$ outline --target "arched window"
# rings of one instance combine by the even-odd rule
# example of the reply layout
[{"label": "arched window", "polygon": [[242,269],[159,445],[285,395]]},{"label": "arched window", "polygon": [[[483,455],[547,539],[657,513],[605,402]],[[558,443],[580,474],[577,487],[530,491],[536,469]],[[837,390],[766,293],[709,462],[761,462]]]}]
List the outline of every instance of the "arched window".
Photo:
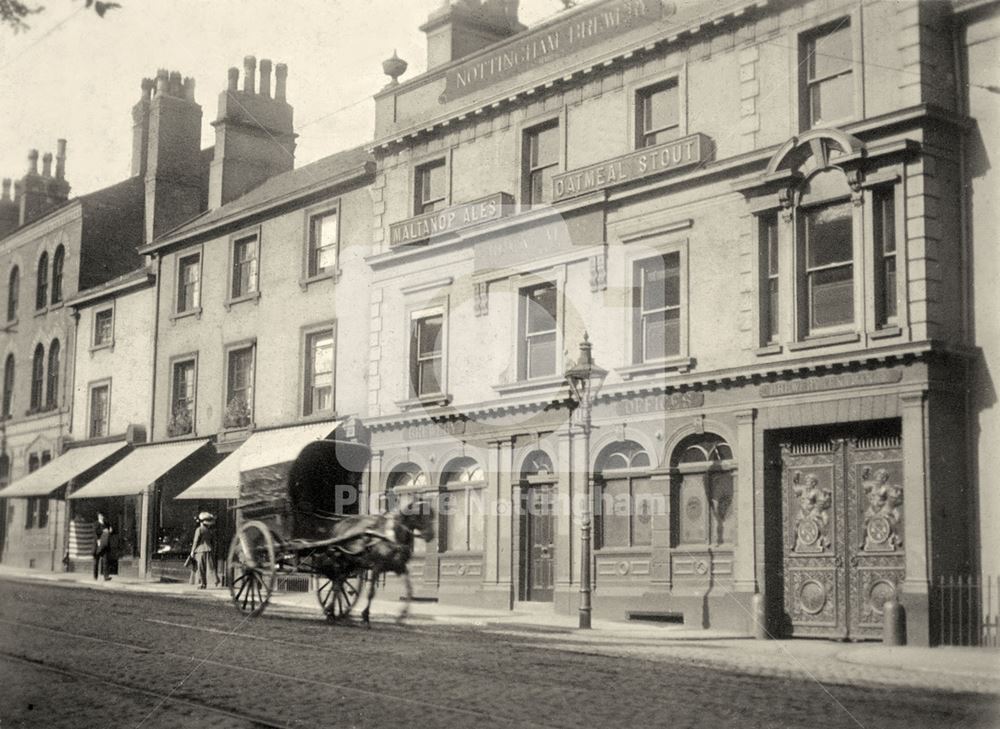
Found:
[{"label": "arched window", "polygon": [[63,246],[59,245],[54,253],[52,267],[52,280],[51,301],[52,305],[63,301],[63,275],[65,254],[65,250]]},{"label": "arched window", "polygon": [[[430,493],[429,484],[426,474],[420,467],[413,463],[404,463],[394,468],[387,479],[385,492],[381,496],[380,509],[384,511],[397,507]],[[422,539],[415,539],[414,544],[414,554],[424,554],[427,549],[427,542]]]},{"label": "arched window", "polygon": [[538,481],[551,482],[555,477],[555,471],[550,457],[544,451],[538,450],[528,455],[523,464],[521,474],[521,480],[529,482]]},{"label": "arched window", "polygon": [[689,436],[679,443],[672,455],[671,464],[675,477],[672,510],[673,520],[672,531],[675,545],[729,545],[734,543],[736,523],[734,510],[735,464],[731,448],[725,440],[716,434],[704,433]]},{"label": "arched window", "polygon": [[7,418],[11,417],[12,411],[12,404],[15,380],[15,362],[13,354],[9,354],[5,361],[3,385],[2,418]]},{"label": "arched window", "polygon": [[36,276],[36,303],[35,301],[36,310],[44,308],[47,302],[48,280],[48,256],[47,252],[43,252],[39,258]]},{"label": "arched window", "polygon": [[652,519],[655,514],[665,512],[662,503],[663,497],[654,493],[651,488],[649,473],[651,462],[649,455],[637,442],[627,440],[609,445],[599,455],[595,469],[595,495],[598,501],[595,508],[598,548],[644,546],[650,546],[652,539]]},{"label": "arched window", "polygon": [[48,357],[48,374],[46,390],[46,407],[54,409],[58,406],[59,396],[60,352],[60,344],[58,339],[54,339],[50,345]]},{"label": "arched window", "polygon": [[443,471],[441,509],[445,521],[440,543],[442,551],[482,551],[484,546],[485,514],[481,498],[485,484],[484,471],[473,458],[463,457],[451,461]]},{"label": "arched window", "polygon": [[32,363],[30,410],[33,412],[40,410],[42,406],[44,387],[44,346],[40,343],[35,347]]},{"label": "arched window", "polygon": [[10,272],[9,283],[7,309],[7,320],[12,321],[16,320],[18,315],[19,293],[19,269],[15,265]]}]

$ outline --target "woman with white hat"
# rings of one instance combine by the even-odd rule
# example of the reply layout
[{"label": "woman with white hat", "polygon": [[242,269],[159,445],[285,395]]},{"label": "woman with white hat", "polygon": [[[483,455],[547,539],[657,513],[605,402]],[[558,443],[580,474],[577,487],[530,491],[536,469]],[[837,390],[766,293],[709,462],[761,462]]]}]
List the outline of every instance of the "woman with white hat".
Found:
[{"label": "woman with white hat", "polygon": [[214,515],[204,510],[197,517],[199,524],[195,532],[191,552],[191,558],[195,561],[196,571],[198,578],[198,589],[207,589],[208,572],[211,571],[216,587],[220,582],[215,563],[215,533],[214,529],[215,519]]}]

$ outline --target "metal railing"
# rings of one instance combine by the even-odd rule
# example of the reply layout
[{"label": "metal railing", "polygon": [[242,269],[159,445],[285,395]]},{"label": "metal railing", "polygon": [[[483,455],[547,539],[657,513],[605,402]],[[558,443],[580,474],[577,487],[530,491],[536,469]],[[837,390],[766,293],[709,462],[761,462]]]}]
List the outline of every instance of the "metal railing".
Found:
[{"label": "metal railing", "polygon": [[998,647],[998,612],[1000,608],[1000,580],[993,576],[974,577],[967,575],[940,576],[936,586],[940,616],[939,633],[940,645]]}]

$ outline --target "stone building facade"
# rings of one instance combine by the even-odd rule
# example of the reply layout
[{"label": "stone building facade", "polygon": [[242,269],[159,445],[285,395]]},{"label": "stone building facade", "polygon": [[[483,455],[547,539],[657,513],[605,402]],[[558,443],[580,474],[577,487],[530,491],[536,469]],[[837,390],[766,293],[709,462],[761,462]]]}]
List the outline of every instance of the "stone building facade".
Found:
[{"label": "stone building facade", "polygon": [[[376,96],[376,177],[368,424],[375,453],[371,481],[386,493],[438,492],[446,507],[439,538],[418,561],[415,579],[424,595],[490,605],[549,600],[558,611],[576,610],[580,586],[579,498],[591,473],[595,497],[594,610],[611,618],[639,611],[674,615],[688,623],[751,630],[753,595],[762,595],[770,631],[793,636],[878,637],[884,601],[897,595],[909,612],[911,640],[928,642],[936,608],[932,584],[936,576],[972,569],[979,547],[965,455],[968,352],[963,320],[962,236],[957,220],[960,143],[967,126],[950,76],[953,41],[947,5],[816,2],[711,5],[609,0],[576,8],[532,29],[470,46],[466,11],[509,14],[516,3],[453,3],[453,17],[433,17],[435,33],[449,32],[466,56],[440,56],[429,33],[428,72],[400,84],[396,79]],[[607,378],[594,407],[594,436],[586,453],[562,376],[586,330]]]}]

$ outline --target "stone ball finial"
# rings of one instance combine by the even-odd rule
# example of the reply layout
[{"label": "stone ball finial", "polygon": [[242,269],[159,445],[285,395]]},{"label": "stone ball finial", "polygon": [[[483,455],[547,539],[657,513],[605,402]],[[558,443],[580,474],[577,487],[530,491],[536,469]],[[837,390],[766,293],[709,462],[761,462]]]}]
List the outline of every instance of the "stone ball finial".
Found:
[{"label": "stone ball finial", "polygon": [[408,63],[404,60],[398,57],[396,50],[394,50],[392,57],[384,61],[382,65],[384,73],[392,79],[390,85],[398,85],[398,77],[404,74],[408,67]]}]

